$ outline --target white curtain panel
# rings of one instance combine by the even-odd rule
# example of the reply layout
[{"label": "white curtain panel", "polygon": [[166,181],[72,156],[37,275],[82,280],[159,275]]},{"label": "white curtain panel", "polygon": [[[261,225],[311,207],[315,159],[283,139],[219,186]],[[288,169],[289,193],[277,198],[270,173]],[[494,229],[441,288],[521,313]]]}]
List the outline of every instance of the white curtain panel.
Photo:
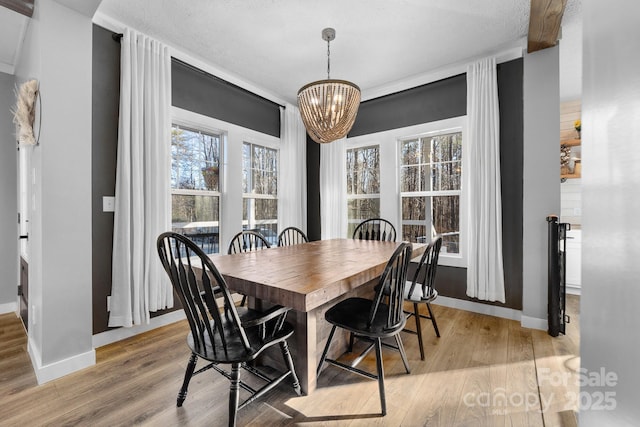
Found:
[{"label": "white curtain panel", "polygon": [[290,226],[298,227],[306,233],[307,192],[306,183],[306,131],[297,107],[287,103],[285,107],[280,107],[281,117],[280,169],[278,192],[278,218],[280,230]]},{"label": "white curtain panel", "polygon": [[345,238],[347,226],[346,211],[346,172],[345,149],[345,138],[326,144],[321,144],[320,151],[320,192],[321,214],[321,239]]},{"label": "white curtain panel", "polygon": [[505,302],[502,248],[502,231],[501,204],[499,111],[496,66],[495,58],[487,58],[467,66],[467,91],[468,147],[469,171],[467,178],[469,201],[469,237],[467,279],[467,295],[481,300]]},{"label": "white curtain panel", "polygon": [[121,43],[121,87],[116,180],[111,303],[109,321],[109,327],[138,325],[149,323],[150,312],[174,306],[171,284],[159,261],[156,246],[157,236],[170,228],[170,151],[171,58],[168,48],[160,43],[126,28]]}]

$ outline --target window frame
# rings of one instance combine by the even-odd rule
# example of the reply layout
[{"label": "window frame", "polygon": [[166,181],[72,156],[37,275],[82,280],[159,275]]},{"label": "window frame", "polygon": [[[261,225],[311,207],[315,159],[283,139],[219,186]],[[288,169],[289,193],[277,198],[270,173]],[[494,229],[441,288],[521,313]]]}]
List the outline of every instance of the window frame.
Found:
[{"label": "window frame", "polygon": [[[437,197],[456,196],[460,198],[459,227],[459,249],[458,253],[441,252],[439,258],[439,264],[444,265],[460,267],[467,267],[467,261],[466,257],[467,247],[467,239],[466,226],[468,218],[466,207],[466,200],[465,185],[468,174],[466,164],[467,150],[465,127],[463,122],[458,125],[451,127],[445,127],[435,130],[430,126],[423,132],[404,136],[397,139],[398,159],[398,188],[399,198],[398,205],[402,211],[402,202],[404,197]],[[460,183],[460,189],[456,190],[431,190],[411,191],[400,191],[402,168],[408,166],[401,164],[401,156],[402,144],[409,140],[422,139],[442,135],[452,134],[453,133],[461,133],[462,145],[462,149]],[[400,225],[398,233],[402,237],[402,227],[405,225],[423,225],[424,221],[414,220],[403,220],[400,211]],[[441,122],[433,122],[429,124],[438,127]]]},{"label": "window frame", "polygon": [[[460,254],[454,254],[440,253],[439,264],[449,266],[467,268],[467,248],[468,236],[467,231],[468,211],[467,194],[468,164],[467,119],[466,115],[461,116],[364,135],[347,138],[343,158],[346,163],[346,149],[368,146],[378,145],[380,158],[380,216],[390,221],[394,226],[398,234],[397,240],[402,239],[402,199],[400,189],[400,141],[423,135],[450,132],[454,130],[462,132],[462,165],[460,207]],[[345,187],[345,215],[349,215],[346,209],[346,184]]]},{"label": "window frame", "polygon": [[[352,200],[378,199],[380,208],[379,216],[381,216],[382,206],[381,204],[382,200],[380,195],[382,184],[382,165],[381,148],[379,143],[367,143],[365,139],[363,142],[345,145],[343,160],[345,164],[345,202],[347,219],[346,217],[346,226],[347,238],[353,237],[348,233],[351,223],[356,225],[369,218],[362,218],[358,220],[351,220],[348,218],[349,212],[349,202]],[[362,148],[376,148],[378,151],[378,155],[380,164],[379,169],[379,184],[378,193],[362,194],[349,194],[346,179],[349,173],[347,161],[347,152],[350,150],[364,149]]]},{"label": "window frame", "polygon": [[[223,194],[225,170],[225,163],[223,159],[225,158],[225,149],[227,141],[227,133],[223,130],[210,126],[205,121],[197,120],[194,115],[194,120],[186,118],[184,115],[178,114],[172,109],[171,122],[172,129],[176,126],[192,132],[198,132],[213,136],[218,136],[220,140],[219,146],[218,163],[219,172],[218,177],[218,190],[192,189],[182,189],[174,188],[169,184],[170,201],[174,195],[200,196],[207,197],[217,197],[218,201],[218,219],[217,223],[218,231],[218,252],[212,253],[225,253],[221,238],[223,227],[222,217],[223,201]],[[190,224],[198,226],[216,226],[216,221],[213,221],[214,225],[202,224],[198,221]],[[170,148],[170,169],[173,157]],[[170,217],[174,216],[171,208]],[[170,226],[173,230],[173,219]]]},{"label": "window frame", "polygon": [[[279,216],[280,216],[278,199],[279,195],[281,162],[280,149],[280,145],[276,143],[261,139],[249,138],[244,138],[242,145],[243,145],[243,152],[241,172],[244,173],[244,145],[249,143],[250,147],[257,146],[273,150],[275,150],[277,158],[277,170],[275,171],[276,179],[276,195],[268,194],[248,193],[244,192],[244,187],[242,194],[243,207],[242,210],[242,226],[243,230],[249,229],[249,220],[244,220],[244,204],[245,200],[255,199],[270,200],[275,200],[277,214],[275,219],[265,220],[255,220],[255,226],[258,227],[263,224],[275,224],[275,240],[271,236],[266,236],[272,246],[277,245],[277,236],[280,230],[279,223]],[[251,153],[253,152],[250,148]]]}]

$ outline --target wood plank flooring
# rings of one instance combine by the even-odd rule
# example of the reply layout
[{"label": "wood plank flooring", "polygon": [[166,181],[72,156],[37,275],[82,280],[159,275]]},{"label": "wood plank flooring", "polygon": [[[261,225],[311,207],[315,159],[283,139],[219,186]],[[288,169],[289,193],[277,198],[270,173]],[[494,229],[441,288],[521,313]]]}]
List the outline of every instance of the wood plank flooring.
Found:
[{"label": "wood plank flooring", "polygon": [[[522,328],[518,322],[434,305],[442,337],[436,338],[431,325],[424,321],[426,361],[420,360],[416,336],[402,334],[412,373],[407,375],[397,351],[384,350],[385,385],[387,398],[387,415],[381,418],[377,383],[330,366],[319,377],[317,390],[310,396],[296,396],[286,381],[267,395],[239,412],[238,424],[249,426],[509,426],[576,426],[577,370],[579,366],[579,297],[568,296],[568,311],[572,319],[564,336],[550,337],[546,332]],[[222,426],[227,424],[228,381],[212,370],[193,378],[184,406],[177,409],[175,402],[189,354],[185,341],[188,328],[185,320],[135,337],[96,349],[97,365],[38,386],[26,349],[26,337],[19,320],[13,313],[0,316],[0,426],[90,425],[95,426]],[[373,352],[360,366],[375,371]]]}]

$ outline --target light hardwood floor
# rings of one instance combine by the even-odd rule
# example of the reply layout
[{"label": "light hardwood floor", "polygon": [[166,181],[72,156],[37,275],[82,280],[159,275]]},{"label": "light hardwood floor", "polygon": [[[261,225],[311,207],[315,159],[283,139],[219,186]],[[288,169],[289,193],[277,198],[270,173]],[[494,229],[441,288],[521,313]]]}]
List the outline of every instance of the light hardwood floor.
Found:
[{"label": "light hardwood floor", "polygon": [[[568,311],[571,316],[566,335],[552,338],[546,332],[521,328],[519,322],[434,305],[442,337],[437,339],[430,325],[424,324],[426,360],[421,362],[415,335],[402,334],[412,372],[407,376],[397,352],[385,349],[384,362],[388,414],[381,418],[377,383],[329,366],[318,379],[318,389],[310,396],[296,397],[288,383],[283,385],[239,412],[238,424],[250,426],[292,425],[335,426],[572,426],[576,425],[577,370],[579,366],[579,297],[568,296]],[[116,343],[96,349],[97,362],[95,366],[42,385],[38,387],[26,350],[26,338],[18,318],[12,313],[0,317],[0,426],[79,425],[103,426],[136,425],[165,426],[217,426],[227,424],[228,381],[212,370],[193,378],[184,406],[177,409],[175,402],[189,354],[185,341],[188,325],[183,321]],[[374,369],[375,364],[370,357],[361,366]]]}]

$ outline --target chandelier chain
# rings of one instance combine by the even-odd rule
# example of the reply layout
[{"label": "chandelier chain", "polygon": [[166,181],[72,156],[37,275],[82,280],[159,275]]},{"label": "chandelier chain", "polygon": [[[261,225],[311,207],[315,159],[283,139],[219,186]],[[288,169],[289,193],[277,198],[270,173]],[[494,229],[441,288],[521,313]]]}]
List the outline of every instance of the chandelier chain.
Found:
[{"label": "chandelier chain", "polygon": [[328,38],[327,43],[327,79],[330,79],[330,41]]}]

